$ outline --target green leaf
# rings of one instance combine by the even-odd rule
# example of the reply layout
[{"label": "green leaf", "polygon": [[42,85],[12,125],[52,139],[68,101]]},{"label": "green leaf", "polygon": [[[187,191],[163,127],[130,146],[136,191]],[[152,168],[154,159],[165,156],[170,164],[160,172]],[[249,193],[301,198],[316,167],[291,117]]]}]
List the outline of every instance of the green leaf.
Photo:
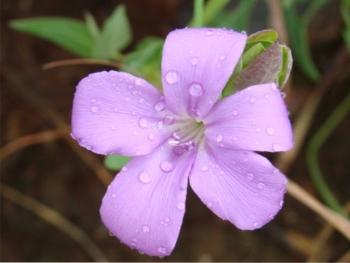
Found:
[{"label": "green leaf", "polygon": [[132,37],[131,27],[127,16],[125,7],[123,5],[119,5],[113,12],[109,18],[104,22],[101,34],[98,40],[93,54],[95,58],[104,59],[112,59],[118,56],[119,52],[131,43]]},{"label": "green leaf", "polygon": [[260,43],[256,43],[256,44],[252,46],[248,49],[246,50],[242,56],[242,68],[244,68],[253,60],[260,54],[264,51],[265,51],[265,47]]},{"label": "green leaf", "polygon": [[116,155],[109,155],[108,157],[107,155],[104,161],[104,166],[113,171],[117,171],[121,169],[129,160],[130,158],[128,157]]},{"label": "green leaf", "polygon": [[262,45],[266,48],[273,44],[274,43],[278,40],[278,34],[276,31],[272,30],[262,30],[260,31],[259,31],[250,35],[249,36],[247,40],[246,49],[250,48],[251,46],[257,44],[255,43],[259,43]]},{"label": "green leaf", "polygon": [[312,59],[308,41],[308,36],[307,31],[308,25],[312,17],[320,7],[324,5],[328,0],[315,0],[311,1],[304,15],[305,16],[299,16],[296,11],[296,2],[292,1],[282,5],[285,17],[286,24],[290,40],[295,56],[296,61],[307,77],[314,81],[318,79],[320,75],[319,72]]},{"label": "green leaf", "polygon": [[194,8],[193,17],[193,21],[192,25],[195,27],[203,27],[203,23],[204,19],[203,14],[204,4],[204,0],[194,0]]},{"label": "green leaf", "polygon": [[282,60],[277,79],[277,82],[280,88],[282,89],[286,83],[288,79],[292,68],[293,60],[290,48],[289,48],[285,45],[280,45],[281,50],[282,54]]},{"label": "green leaf", "polygon": [[73,19],[61,17],[40,17],[36,18],[22,19],[11,20],[9,25],[12,28],[19,31],[31,34],[38,37],[49,41],[79,56],[86,57],[90,57],[93,45],[93,40],[85,25],[81,21]]},{"label": "green leaf", "polygon": [[217,17],[222,10],[230,1],[231,0],[209,0],[205,6],[204,9],[204,24],[206,25],[211,23],[215,17]]},{"label": "green leaf", "polygon": [[276,43],[271,46],[264,52],[259,55],[247,66],[242,70],[234,80],[234,85],[235,89],[239,90],[253,85],[266,83],[275,82],[277,78],[282,60],[282,56],[280,47],[278,43]]},{"label": "green leaf", "polygon": [[97,23],[94,18],[91,14],[92,13],[87,12],[84,14],[85,22],[86,26],[90,34],[95,41],[97,40],[97,39],[100,35],[100,30],[97,24]]},{"label": "green leaf", "polygon": [[225,27],[232,28],[236,30],[246,30],[248,26],[253,9],[255,5],[256,0],[242,0],[244,1],[240,1],[236,8],[234,10],[226,11],[223,12],[214,19],[211,25],[213,26],[220,27]]},{"label": "green leaf", "polygon": [[125,65],[123,69],[134,73],[139,75],[143,77],[157,86],[160,86],[160,70],[162,49],[164,41],[162,38],[149,37],[142,40],[136,47],[134,51],[126,55],[123,64]]}]

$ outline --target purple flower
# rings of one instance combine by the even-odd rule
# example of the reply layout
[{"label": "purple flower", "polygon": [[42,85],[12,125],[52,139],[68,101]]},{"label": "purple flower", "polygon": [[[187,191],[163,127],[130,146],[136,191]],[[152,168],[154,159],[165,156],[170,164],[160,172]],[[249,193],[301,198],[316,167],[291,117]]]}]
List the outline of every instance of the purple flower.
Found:
[{"label": "purple flower", "polygon": [[289,150],[292,146],[292,131],[286,108],[280,92],[273,83],[252,86],[220,101],[221,92],[232,73],[245,47],[246,35],[225,29],[183,29],[170,32],[165,42],[162,61],[162,77],[164,96],[146,81],[126,73],[113,71],[94,73],[83,79],[78,85],[74,100],[72,120],[72,134],[82,146],[98,154],[119,154],[134,157],[122,170],[110,185],[103,199],[100,213],[105,226],[125,244],[145,254],[160,257],[170,254],[176,244],[185,211],[185,202],[188,184],[208,208],[222,219],[227,220],[242,230],[258,229],[271,220],[282,207],[287,180],[268,160],[253,151],[275,152]]}]

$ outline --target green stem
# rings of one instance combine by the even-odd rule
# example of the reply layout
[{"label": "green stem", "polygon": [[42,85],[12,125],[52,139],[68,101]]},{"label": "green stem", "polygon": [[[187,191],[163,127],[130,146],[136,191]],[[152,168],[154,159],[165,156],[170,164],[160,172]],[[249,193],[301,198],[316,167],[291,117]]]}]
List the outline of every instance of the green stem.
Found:
[{"label": "green stem", "polygon": [[203,18],[204,0],[194,0],[194,8],[193,21],[192,25],[195,27],[202,27],[203,25],[204,20]]},{"label": "green stem", "polygon": [[231,0],[209,0],[206,4],[204,10],[204,25],[206,25],[210,24],[213,20],[225,7],[230,1]]},{"label": "green stem", "polygon": [[309,143],[307,149],[307,164],[310,175],[314,183],[317,190],[326,204],[335,211],[343,215],[347,216],[347,214],[334,196],[327,184],[322,174],[322,172],[317,159],[317,155],[320,149],[323,144],[342,120],[345,118],[350,109],[350,93],[333,112],[330,117],[326,120],[317,132],[312,138]]}]

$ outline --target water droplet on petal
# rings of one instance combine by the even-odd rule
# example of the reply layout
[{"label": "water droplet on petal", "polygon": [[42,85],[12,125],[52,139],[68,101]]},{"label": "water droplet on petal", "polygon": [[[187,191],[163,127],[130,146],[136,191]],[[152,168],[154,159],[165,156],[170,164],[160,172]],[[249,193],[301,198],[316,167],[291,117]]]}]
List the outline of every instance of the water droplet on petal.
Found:
[{"label": "water droplet on petal", "polygon": [[153,141],[155,137],[154,134],[150,133],[148,136],[148,139],[151,141]]},{"label": "water droplet on petal", "polygon": [[142,230],[144,233],[148,233],[150,230],[150,228],[146,225],[145,224],[142,228]]},{"label": "water droplet on petal", "polygon": [[197,83],[192,83],[189,88],[189,92],[191,96],[195,97],[199,97],[203,95],[203,89],[201,85]]},{"label": "water droplet on petal", "polygon": [[157,124],[157,128],[160,130],[163,129],[163,121],[159,121]]},{"label": "water droplet on petal", "polygon": [[260,131],[261,133],[261,129],[260,128],[256,128],[255,131],[259,133]]},{"label": "water droplet on petal", "polygon": [[164,110],[165,106],[165,103],[161,101],[160,101],[158,102],[154,105],[154,107],[155,111],[159,112]]},{"label": "water droplet on petal", "polygon": [[185,208],[185,203],[184,202],[180,202],[177,204],[177,208],[180,210],[184,210]]},{"label": "water droplet on petal", "polygon": [[221,55],[219,59],[222,60],[223,60],[227,57],[225,55]]},{"label": "water droplet on petal", "polygon": [[124,172],[125,172],[129,169],[125,166],[123,167],[122,167],[121,171]]},{"label": "water droplet on petal", "polygon": [[255,228],[259,227],[259,224],[258,223],[254,223],[253,225]]},{"label": "water droplet on petal", "polygon": [[198,58],[195,57],[191,59],[191,63],[193,66],[197,65],[199,61]]},{"label": "water droplet on petal", "polygon": [[253,97],[251,97],[249,101],[251,102],[249,103],[255,103],[256,99]]},{"label": "water droplet on petal", "polygon": [[141,172],[139,175],[139,179],[142,183],[147,184],[151,182],[151,179],[148,173],[144,172]]},{"label": "water droplet on petal", "polygon": [[116,194],[114,192],[112,195],[112,198],[116,198]]},{"label": "water droplet on petal", "polygon": [[275,132],[273,128],[269,127],[266,129],[266,133],[269,135],[274,135]]},{"label": "water droplet on petal", "polygon": [[170,115],[166,115],[163,119],[163,123],[166,125],[169,125],[173,123],[174,119],[174,117]]},{"label": "water droplet on petal", "polygon": [[238,111],[237,110],[233,110],[232,114],[234,115],[232,116],[237,116],[238,115]]},{"label": "water droplet on petal", "polygon": [[278,144],[273,144],[272,148],[273,148],[274,151],[281,151],[281,146]]},{"label": "water droplet on petal", "polygon": [[159,247],[157,250],[158,252],[162,254],[166,254],[166,248],[162,247]]},{"label": "water droplet on petal", "polygon": [[223,141],[223,136],[220,134],[219,133],[216,137],[216,142],[220,143],[221,142]]},{"label": "water droplet on petal", "polygon": [[146,128],[148,125],[148,123],[147,119],[143,118],[140,118],[138,123],[141,128]]},{"label": "water droplet on petal", "polygon": [[203,165],[201,168],[201,171],[206,172],[204,171],[208,171],[208,169],[209,169],[207,165]]},{"label": "water droplet on petal", "polygon": [[280,207],[282,207],[284,202],[282,199],[279,204]]},{"label": "water droplet on petal", "polygon": [[138,78],[136,78],[135,81],[135,85],[139,85],[138,86],[142,85],[143,82],[144,81]]},{"label": "water droplet on petal", "polygon": [[96,113],[100,110],[99,109],[98,106],[92,106],[91,108],[91,112]]},{"label": "water droplet on petal", "polygon": [[167,83],[171,85],[177,83],[178,81],[179,76],[178,75],[175,71],[168,71],[165,76],[165,79]]},{"label": "water droplet on petal", "polygon": [[247,175],[247,179],[250,181],[252,181],[254,179],[254,175],[252,173],[248,173]]},{"label": "water droplet on petal", "polygon": [[213,30],[207,30],[205,34],[207,35],[205,36],[212,36],[213,34]]},{"label": "water droplet on petal", "polygon": [[265,184],[261,182],[259,182],[257,186],[258,186],[259,189],[263,189],[265,186]]},{"label": "water droplet on petal", "polygon": [[173,164],[171,162],[167,161],[162,161],[160,165],[160,167],[162,171],[167,173],[173,170]]}]

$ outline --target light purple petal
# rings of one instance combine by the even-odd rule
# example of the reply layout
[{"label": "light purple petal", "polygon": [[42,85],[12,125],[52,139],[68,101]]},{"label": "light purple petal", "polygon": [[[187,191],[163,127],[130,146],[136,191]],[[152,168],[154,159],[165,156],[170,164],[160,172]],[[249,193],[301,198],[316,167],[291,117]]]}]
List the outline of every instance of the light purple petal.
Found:
[{"label": "light purple petal", "polygon": [[110,154],[114,153],[131,156],[145,154],[149,152],[161,143],[170,133],[168,128],[163,125],[163,118],[170,116],[159,92],[147,82],[130,74],[113,71],[90,74],[80,82],[77,87],[73,103],[72,120],[72,136],[84,147],[98,154]]},{"label": "light purple petal", "polygon": [[162,257],[170,254],[176,243],[184,215],[188,180],[188,174],[194,158],[194,151],[178,155],[172,151],[171,147],[166,143],[151,154],[132,159],[122,171],[117,176],[108,188],[107,192],[103,199],[100,211],[101,216],[104,223],[111,233],[117,237],[128,246],[148,255]]},{"label": "light purple petal", "polygon": [[215,106],[205,119],[204,122],[207,127],[205,133],[206,139],[215,144],[228,148],[258,151],[267,151],[272,152],[285,151],[291,148],[293,144],[292,130],[286,107],[280,92],[274,83],[252,86],[234,94],[220,102]]},{"label": "light purple petal", "polygon": [[190,184],[193,190],[206,205],[210,209],[218,216],[223,219],[229,221],[240,229],[245,230],[251,230],[259,228],[271,220],[282,207],[287,180],[267,159],[253,152],[229,150],[216,147],[203,146],[198,153],[193,169],[190,176]]},{"label": "light purple petal", "polygon": [[168,35],[164,44],[162,64],[162,79],[166,101],[170,109],[180,115],[198,117],[204,116],[210,109],[220,96],[221,92],[229,78],[243,51],[246,40],[246,35],[230,30],[220,29],[193,28],[187,29],[175,30]]}]

